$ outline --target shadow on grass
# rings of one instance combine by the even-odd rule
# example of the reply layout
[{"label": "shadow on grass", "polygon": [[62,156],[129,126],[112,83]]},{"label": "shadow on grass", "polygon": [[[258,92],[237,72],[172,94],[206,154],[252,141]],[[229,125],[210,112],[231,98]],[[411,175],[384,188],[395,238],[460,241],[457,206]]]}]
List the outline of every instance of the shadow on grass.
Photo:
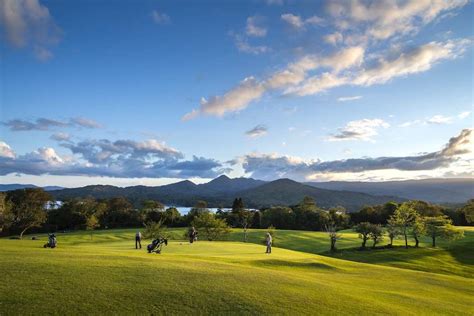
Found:
[{"label": "shadow on grass", "polygon": [[314,269],[333,270],[337,270],[334,266],[326,264],[319,262],[309,261],[311,262],[295,261],[288,261],[282,260],[273,259],[269,260],[257,260],[249,262],[253,265],[271,267],[280,267],[297,268]]}]

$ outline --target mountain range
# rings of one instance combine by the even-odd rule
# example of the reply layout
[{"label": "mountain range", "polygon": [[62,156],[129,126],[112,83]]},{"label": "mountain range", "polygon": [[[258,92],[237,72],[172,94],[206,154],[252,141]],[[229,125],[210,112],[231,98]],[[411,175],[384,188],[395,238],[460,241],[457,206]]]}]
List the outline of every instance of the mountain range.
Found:
[{"label": "mountain range", "polygon": [[324,182],[310,182],[306,184],[314,187],[331,190],[343,190],[366,193],[373,195],[393,195],[408,199],[415,199],[427,201],[434,203],[461,203],[465,202],[469,199],[474,198],[474,178],[456,178],[454,179],[430,179],[416,180],[398,181],[376,182],[346,182],[342,181]]},{"label": "mountain range", "polygon": [[[377,182],[315,182],[301,183],[288,179],[281,179],[269,182],[247,178],[236,178],[232,179],[223,175],[207,183],[197,184],[187,180],[163,186],[141,186],[119,187],[108,185],[93,185],[77,188],[45,187],[57,200],[79,197],[109,198],[123,196],[138,206],[143,200],[150,199],[158,200],[167,205],[186,206],[192,206],[199,200],[206,200],[210,207],[230,207],[235,197],[242,197],[247,207],[258,208],[280,205],[293,205],[298,203],[306,196],[313,197],[319,206],[327,208],[341,205],[350,211],[355,211],[366,205],[381,204],[390,201],[403,201],[409,199],[418,199],[436,203],[462,203],[474,197],[474,179],[441,179]],[[36,187],[32,185],[5,184],[0,186],[0,191],[12,190],[24,187]]]}]

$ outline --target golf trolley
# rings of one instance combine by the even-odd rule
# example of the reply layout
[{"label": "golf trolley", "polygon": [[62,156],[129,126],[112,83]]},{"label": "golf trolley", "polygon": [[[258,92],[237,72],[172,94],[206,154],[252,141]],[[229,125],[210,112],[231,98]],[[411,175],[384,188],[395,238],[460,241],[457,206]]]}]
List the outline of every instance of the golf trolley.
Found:
[{"label": "golf trolley", "polygon": [[162,249],[163,244],[166,246],[168,242],[167,239],[160,237],[161,238],[154,239],[151,244],[148,245],[147,248],[148,253],[155,253],[160,254]]}]

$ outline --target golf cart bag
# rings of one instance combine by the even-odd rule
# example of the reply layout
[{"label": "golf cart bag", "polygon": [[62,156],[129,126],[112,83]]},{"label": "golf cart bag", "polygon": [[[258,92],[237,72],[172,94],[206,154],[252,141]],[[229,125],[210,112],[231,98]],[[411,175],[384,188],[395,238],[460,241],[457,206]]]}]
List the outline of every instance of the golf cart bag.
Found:
[{"label": "golf cart bag", "polygon": [[45,245],[44,243],[44,248],[55,248],[57,246],[57,242],[55,234],[49,234],[48,237],[48,241]]},{"label": "golf cart bag", "polygon": [[153,252],[159,254],[161,253],[161,251],[163,244],[166,245],[167,245],[167,239],[160,237],[161,238],[154,239],[151,244],[148,245],[147,248],[148,253],[152,253]]}]

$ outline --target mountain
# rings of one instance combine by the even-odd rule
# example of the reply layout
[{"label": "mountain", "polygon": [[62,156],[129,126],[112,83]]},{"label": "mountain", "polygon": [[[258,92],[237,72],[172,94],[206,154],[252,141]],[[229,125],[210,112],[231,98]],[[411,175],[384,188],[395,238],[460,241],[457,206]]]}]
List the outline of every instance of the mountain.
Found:
[{"label": "mountain", "polygon": [[305,196],[309,196],[315,199],[317,205],[327,208],[337,206],[342,206],[351,211],[359,210],[362,206],[367,205],[381,204],[390,201],[404,201],[401,198],[393,196],[374,196],[364,193],[345,191],[337,191],[317,188],[287,179],[279,179],[262,185],[253,189],[239,192],[239,196],[243,198],[246,204],[258,207],[265,207],[279,205],[293,205],[299,203]]},{"label": "mountain", "polygon": [[123,188],[102,185],[88,186],[82,188],[66,189],[51,192],[57,199],[62,200],[69,198],[79,197],[110,198],[120,196],[124,196],[138,207],[143,200],[156,199],[167,205],[192,206],[199,200],[206,200],[210,207],[230,207],[235,197],[242,197],[248,207],[257,208],[278,205],[290,205],[298,203],[306,196],[311,196],[316,200],[317,204],[323,207],[343,206],[350,210],[356,210],[364,205],[384,203],[393,200],[400,201],[400,198],[393,196],[373,196],[364,193],[321,189],[299,183],[288,179],[284,179],[268,182],[253,179],[239,178],[232,179],[222,176],[204,184],[197,185],[190,181],[185,181],[157,187],[137,186]]},{"label": "mountain", "polygon": [[461,178],[459,179],[431,179],[415,180],[399,181],[377,182],[346,182],[342,181],[324,182],[311,182],[305,184],[318,188],[333,190],[344,190],[365,193],[375,195],[393,195],[409,199],[417,199],[427,201],[434,203],[461,203],[465,202],[469,199],[474,198],[474,178]]},{"label": "mountain", "polygon": [[[20,189],[31,188],[37,188],[39,187],[31,184],[0,184],[0,192],[2,192]],[[46,191],[50,191],[63,189],[63,187],[55,186],[44,186],[46,187],[41,187]]]},{"label": "mountain", "polygon": [[229,193],[233,192],[237,192],[254,188],[266,183],[265,181],[252,179],[253,178],[236,178],[232,179],[224,175],[223,175],[207,183],[198,185],[201,189],[205,190],[202,192],[225,192]]}]

